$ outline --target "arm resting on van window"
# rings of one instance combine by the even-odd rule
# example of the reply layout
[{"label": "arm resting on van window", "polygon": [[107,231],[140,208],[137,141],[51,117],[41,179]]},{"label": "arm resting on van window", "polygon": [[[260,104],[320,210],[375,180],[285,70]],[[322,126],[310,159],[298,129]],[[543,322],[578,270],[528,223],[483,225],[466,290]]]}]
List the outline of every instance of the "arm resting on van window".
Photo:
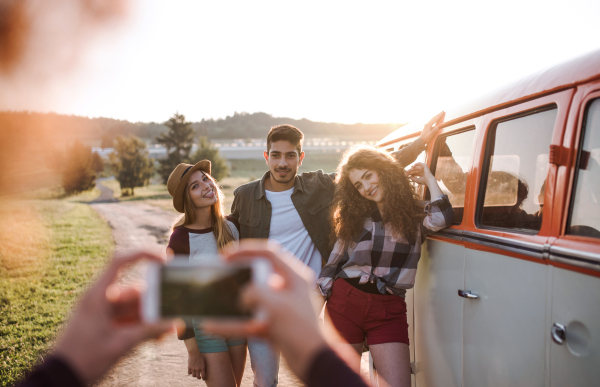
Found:
[{"label": "arm resting on van window", "polygon": [[423,203],[425,215],[421,229],[422,243],[428,234],[449,226],[453,224],[454,220],[454,211],[447,195],[443,194],[435,178],[425,163],[415,163],[406,173],[410,180],[418,184],[427,184],[432,198],[437,199]]},{"label": "arm resting on van window", "polygon": [[454,211],[447,195],[442,195],[430,202],[425,202],[424,211],[426,215],[423,220],[421,229],[422,243],[428,234],[435,232],[452,225],[454,221]]},{"label": "arm resting on van window", "polygon": [[418,139],[414,141],[407,146],[392,153],[392,154],[401,165],[405,167],[413,163],[421,152],[425,150],[426,146],[435,136],[445,118],[445,112],[442,111],[432,118],[424,127]]},{"label": "arm resting on van window", "polygon": [[411,164],[416,160],[420,153],[425,150],[425,145],[420,137],[418,139],[397,151],[390,153],[398,162],[403,168]]}]

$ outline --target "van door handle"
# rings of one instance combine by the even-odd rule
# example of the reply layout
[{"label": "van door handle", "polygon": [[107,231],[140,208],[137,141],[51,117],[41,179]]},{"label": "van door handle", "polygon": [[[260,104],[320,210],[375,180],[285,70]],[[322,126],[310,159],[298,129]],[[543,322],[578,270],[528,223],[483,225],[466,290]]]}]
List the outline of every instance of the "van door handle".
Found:
[{"label": "van door handle", "polygon": [[478,299],[479,297],[480,296],[471,293],[471,291],[467,290],[463,290],[459,289],[458,291],[458,295],[461,297],[469,299]]},{"label": "van door handle", "polygon": [[551,329],[551,335],[554,342],[559,345],[563,345],[563,344],[566,339],[566,327],[563,325],[559,323],[554,323]]}]

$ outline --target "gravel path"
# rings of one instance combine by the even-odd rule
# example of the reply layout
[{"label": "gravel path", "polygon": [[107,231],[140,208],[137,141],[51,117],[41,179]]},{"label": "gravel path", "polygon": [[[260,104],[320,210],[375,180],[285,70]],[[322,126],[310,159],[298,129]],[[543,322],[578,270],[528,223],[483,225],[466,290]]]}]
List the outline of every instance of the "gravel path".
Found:
[{"label": "gravel path", "polygon": [[[108,373],[105,378],[95,385],[102,387],[117,386],[205,386],[204,382],[187,375],[187,352],[183,343],[173,334],[158,342],[147,342],[137,347]],[[148,204],[137,202],[115,202],[110,189],[98,183],[102,196],[90,204],[109,224],[112,229],[117,251],[124,251],[134,249],[145,249],[164,253],[168,240],[170,226],[179,215]],[[280,386],[285,387],[303,386],[282,360],[280,371]],[[140,279],[140,266],[133,266],[126,271],[121,279],[124,284]],[[242,386],[253,387],[253,378],[248,355]]]}]

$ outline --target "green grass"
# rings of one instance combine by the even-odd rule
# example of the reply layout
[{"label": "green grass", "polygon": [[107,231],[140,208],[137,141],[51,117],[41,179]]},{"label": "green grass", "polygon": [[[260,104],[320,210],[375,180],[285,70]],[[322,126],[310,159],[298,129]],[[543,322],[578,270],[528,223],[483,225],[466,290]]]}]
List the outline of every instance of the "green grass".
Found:
[{"label": "green grass", "polygon": [[55,338],[60,325],[66,319],[73,304],[100,270],[104,267],[113,248],[110,228],[90,206],[75,202],[79,199],[75,197],[68,200],[1,200],[0,205],[0,386],[12,385],[45,354]]},{"label": "green grass", "polygon": [[63,199],[70,202],[83,203],[91,202],[100,196],[100,190],[96,188],[75,195],[67,196],[61,186],[54,186],[50,188],[43,188],[30,191],[23,193],[21,198],[28,199],[46,200],[49,199]]},{"label": "green grass", "polygon": [[119,199],[121,201],[137,201],[142,200],[165,199],[170,198],[166,185],[162,184],[158,184],[154,182],[148,186],[135,188],[133,196],[122,196],[122,194],[119,183],[116,179],[113,178],[101,181],[100,183],[113,190],[114,197]]}]

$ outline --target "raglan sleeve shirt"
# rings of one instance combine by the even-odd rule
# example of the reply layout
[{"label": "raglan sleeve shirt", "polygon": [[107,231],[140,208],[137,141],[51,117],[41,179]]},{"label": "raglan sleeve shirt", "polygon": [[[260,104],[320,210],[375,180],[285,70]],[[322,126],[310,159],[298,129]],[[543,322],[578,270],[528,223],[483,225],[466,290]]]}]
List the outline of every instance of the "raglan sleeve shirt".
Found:
[{"label": "raglan sleeve shirt", "polygon": [[[181,255],[185,256],[189,258],[190,253],[189,234],[182,228],[176,228],[171,235],[168,246],[176,255]],[[179,339],[182,340],[190,339],[195,337],[195,334],[190,322],[186,322],[186,329],[182,332],[177,333]]]}]

